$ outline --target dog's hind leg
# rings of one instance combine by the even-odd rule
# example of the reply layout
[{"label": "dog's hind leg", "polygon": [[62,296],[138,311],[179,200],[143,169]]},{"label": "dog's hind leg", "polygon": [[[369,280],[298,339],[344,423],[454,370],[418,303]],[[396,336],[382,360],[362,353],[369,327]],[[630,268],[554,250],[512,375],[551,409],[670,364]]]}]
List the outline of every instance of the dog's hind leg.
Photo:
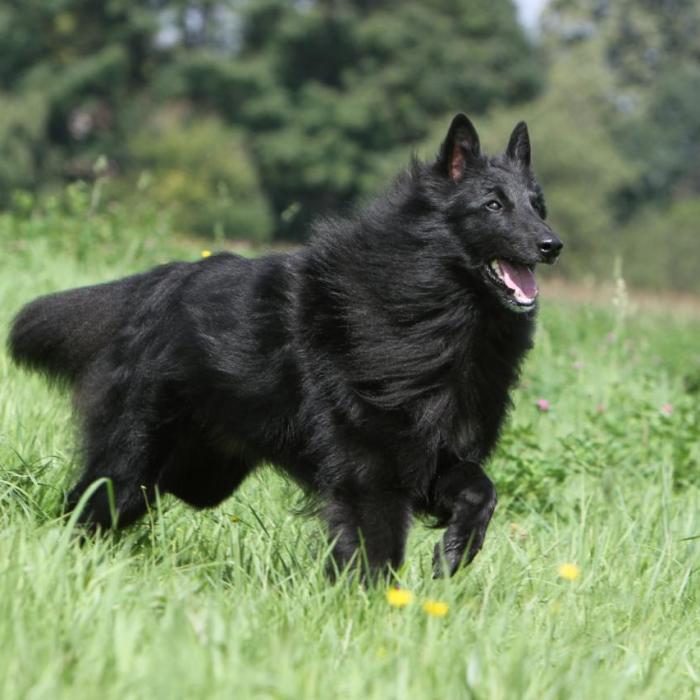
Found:
[{"label": "dog's hind leg", "polygon": [[146,513],[149,503],[153,501],[159,467],[167,453],[168,445],[163,443],[163,436],[150,433],[143,427],[135,432],[118,423],[106,436],[104,429],[88,432],[85,442],[86,466],[83,474],[68,496],[67,502],[69,511],[75,509],[84,493],[100,478],[110,481],[101,485],[90,495],[79,516],[79,522],[87,526],[104,528],[128,526]]},{"label": "dog's hind leg", "polygon": [[154,408],[154,388],[141,386],[134,380],[127,390],[115,384],[104,391],[92,394],[89,406],[86,401],[80,406],[84,414],[83,447],[85,466],[83,474],[68,496],[67,505],[69,510],[74,510],[87,490],[99,479],[109,480],[95,489],[83,506],[78,519],[81,524],[92,527],[125,527],[144,515],[153,499],[159,470],[173,446],[172,428],[162,417]]},{"label": "dog's hind leg", "polygon": [[426,510],[448,524],[442,540],[435,547],[433,563],[435,578],[454,574],[461,565],[470,563],[482,547],[487,529],[497,503],[495,487],[479,465],[472,463],[459,463],[447,469],[439,471],[433,484]]},{"label": "dog's hind leg", "polygon": [[372,578],[380,577],[398,569],[403,560],[406,539],[410,522],[410,503],[408,497],[397,491],[385,491],[359,492],[354,489],[350,491],[335,491],[325,510],[330,536],[334,543],[332,554],[335,565],[340,572],[349,565],[361,570],[364,579],[368,576]]}]

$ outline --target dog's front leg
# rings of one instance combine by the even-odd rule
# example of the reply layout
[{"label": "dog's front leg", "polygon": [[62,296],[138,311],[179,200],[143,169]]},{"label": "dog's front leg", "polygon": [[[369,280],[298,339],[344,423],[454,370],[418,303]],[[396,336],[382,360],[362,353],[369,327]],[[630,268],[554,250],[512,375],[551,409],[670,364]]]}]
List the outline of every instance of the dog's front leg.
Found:
[{"label": "dog's front leg", "polygon": [[450,514],[446,530],[442,539],[435,547],[433,562],[434,576],[453,575],[461,565],[470,563],[482,547],[487,529],[497,502],[495,487],[478,464],[459,464],[451,468],[449,472],[439,476],[434,487],[433,497],[435,505],[441,510]]},{"label": "dog's front leg", "polygon": [[386,490],[367,492],[363,489],[344,489],[335,491],[329,500],[325,513],[330,536],[334,543],[332,554],[335,567],[339,572],[350,566],[359,570],[363,579],[377,579],[399,568],[403,560],[406,539],[410,522],[410,503],[408,497],[401,492]]}]

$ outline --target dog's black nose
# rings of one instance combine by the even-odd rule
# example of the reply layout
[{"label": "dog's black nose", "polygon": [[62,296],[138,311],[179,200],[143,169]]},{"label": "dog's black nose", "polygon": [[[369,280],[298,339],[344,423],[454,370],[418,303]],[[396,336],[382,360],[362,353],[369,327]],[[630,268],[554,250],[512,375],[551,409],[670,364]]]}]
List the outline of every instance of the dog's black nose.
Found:
[{"label": "dog's black nose", "polygon": [[555,261],[559,254],[564,244],[555,236],[550,234],[539,241],[539,248],[543,261],[547,263],[551,263]]}]

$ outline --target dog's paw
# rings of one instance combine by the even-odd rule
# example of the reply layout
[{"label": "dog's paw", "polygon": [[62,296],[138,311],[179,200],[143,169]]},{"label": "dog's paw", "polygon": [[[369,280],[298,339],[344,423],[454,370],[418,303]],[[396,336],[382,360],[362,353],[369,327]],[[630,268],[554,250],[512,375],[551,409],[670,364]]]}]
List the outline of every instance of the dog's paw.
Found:
[{"label": "dog's paw", "polygon": [[460,567],[463,562],[464,556],[464,550],[446,549],[443,541],[438,541],[435,546],[433,557],[433,579],[446,578],[453,576]]}]

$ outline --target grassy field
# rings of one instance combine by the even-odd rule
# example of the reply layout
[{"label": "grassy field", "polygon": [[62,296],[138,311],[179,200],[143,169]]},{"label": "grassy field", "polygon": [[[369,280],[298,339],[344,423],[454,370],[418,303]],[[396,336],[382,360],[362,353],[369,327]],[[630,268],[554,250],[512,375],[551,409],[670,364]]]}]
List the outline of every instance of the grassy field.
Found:
[{"label": "grassy field", "polygon": [[[296,490],[273,472],[263,469],[219,509],[197,514],[166,498],[146,520],[123,534],[78,545],[72,525],[57,514],[76,465],[68,399],[36,377],[18,372],[0,352],[0,698],[324,698],[489,698],[700,698],[699,578],[700,574],[700,321],[689,314],[639,312],[620,289],[608,305],[586,305],[544,297],[536,349],[527,362],[511,419],[489,471],[502,497],[482,552],[472,566],[446,582],[430,579],[431,548],[439,533],[415,524],[400,585],[414,597],[404,608],[390,605],[386,589],[362,589],[345,581],[331,587],[323,576],[326,548],[320,523],[295,515]],[[109,223],[63,229],[71,244],[57,240],[57,228],[44,220],[25,225],[0,220],[1,342],[13,312],[32,296],[55,289],[115,277],[178,254],[195,258],[200,251],[136,232],[129,243],[112,240]],[[424,611],[426,600],[447,604],[443,617]]]}]

